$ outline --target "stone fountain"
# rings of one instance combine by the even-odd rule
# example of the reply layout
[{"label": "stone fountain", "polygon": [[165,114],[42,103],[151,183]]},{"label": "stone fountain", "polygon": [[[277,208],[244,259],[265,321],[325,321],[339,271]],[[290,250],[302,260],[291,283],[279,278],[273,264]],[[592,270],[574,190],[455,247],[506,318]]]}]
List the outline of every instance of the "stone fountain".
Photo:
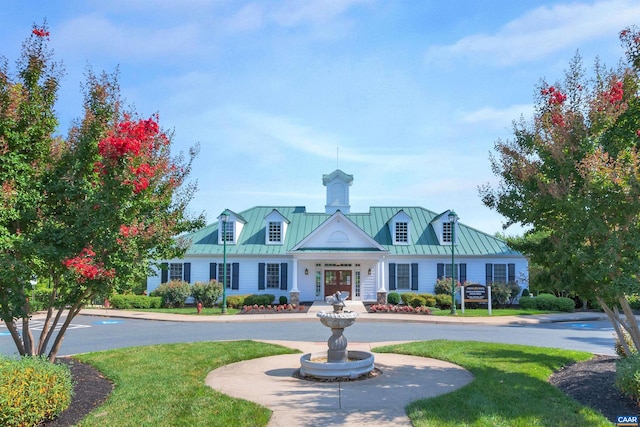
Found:
[{"label": "stone fountain", "polygon": [[300,372],[301,376],[329,379],[347,378],[352,379],[357,378],[370,372],[374,369],[374,357],[372,353],[365,351],[347,351],[347,338],[343,334],[345,328],[351,326],[355,321],[358,315],[356,312],[344,310],[345,302],[350,293],[338,291],[324,300],[333,306],[333,312],[326,312],[322,311],[317,314],[322,324],[332,329],[332,334],[328,341],[328,348],[327,352],[309,353],[305,354],[300,358],[301,365]]}]

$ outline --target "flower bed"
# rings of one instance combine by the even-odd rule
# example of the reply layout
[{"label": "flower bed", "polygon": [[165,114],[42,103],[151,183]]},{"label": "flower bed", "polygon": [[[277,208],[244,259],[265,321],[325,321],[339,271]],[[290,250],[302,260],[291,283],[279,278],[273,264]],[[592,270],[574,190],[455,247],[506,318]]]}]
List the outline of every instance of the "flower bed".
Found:
[{"label": "flower bed", "polygon": [[369,313],[391,313],[414,314],[421,314],[430,315],[431,311],[429,308],[424,306],[414,307],[406,305],[380,304],[375,304],[371,305],[367,305],[366,308]]},{"label": "flower bed", "polygon": [[290,313],[306,313],[309,309],[310,306],[302,304],[298,305],[294,304],[266,305],[254,305],[244,305],[240,314],[267,314]]}]

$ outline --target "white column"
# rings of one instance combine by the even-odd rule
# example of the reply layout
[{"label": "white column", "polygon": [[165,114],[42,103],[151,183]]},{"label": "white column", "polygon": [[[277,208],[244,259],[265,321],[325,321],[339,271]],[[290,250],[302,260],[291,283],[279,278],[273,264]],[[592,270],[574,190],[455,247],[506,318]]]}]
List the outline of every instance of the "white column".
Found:
[{"label": "white column", "polygon": [[298,285],[298,260],[294,258],[293,261],[293,268],[292,287],[291,292],[299,292]]},{"label": "white column", "polygon": [[382,259],[378,261],[377,268],[378,272],[377,273],[377,279],[378,285],[377,292],[386,292],[385,280],[384,267],[384,256]]}]

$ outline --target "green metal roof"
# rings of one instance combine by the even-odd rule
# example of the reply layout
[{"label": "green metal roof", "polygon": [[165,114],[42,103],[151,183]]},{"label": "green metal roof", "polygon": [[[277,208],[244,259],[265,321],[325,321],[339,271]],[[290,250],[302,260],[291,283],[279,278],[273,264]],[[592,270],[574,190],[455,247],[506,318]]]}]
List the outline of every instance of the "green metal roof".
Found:
[{"label": "green metal roof", "polygon": [[[227,244],[227,255],[288,255],[293,247],[333,216],[325,213],[307,213],[305,207],[267,206],[259,206],[237,213],[245,222],[236,244]],[[388,251],[390,255],[447,255],[451,253],[451,245],[440,245],[431,223],[440,215],[420,207],[371,207],[368,213],[352,213],[344,215],[365,233]],[[458,222],[456,237],[457,244],[455,248],[456,255],[477,256],[503,255],[521,256],[520,253],[509,248],[504,241]],[[188,236],[192,239],[192,243],[186,255],[222,255],[223,245],[218,243],[218,221]],[[275,209],[289,221],[283,245],[265,245],[266,222],[264,218]],[[393,245],[392,238],[387,222],[402,209],[411,219],[411,245]],[[353,252],[354,248],[335,250]],[[362,248],[361,251],[371,251],[371,248]],[[321,252],[327,252],[325,247]]]}]

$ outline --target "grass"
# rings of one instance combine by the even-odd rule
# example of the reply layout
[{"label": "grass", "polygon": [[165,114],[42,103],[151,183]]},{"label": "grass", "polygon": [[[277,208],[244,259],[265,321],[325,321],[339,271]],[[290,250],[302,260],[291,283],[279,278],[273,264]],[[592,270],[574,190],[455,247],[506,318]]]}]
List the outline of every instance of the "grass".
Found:
[{"label": "grass", "polygon": [[457,342],[436,340],[375,348],[376,352],[400,353],[444,360],[457,364],[469,370],[476,377],[470,384],[453,392],[430,399],[416,401],[405,408],[414,426],[458,427],[462,426],[493,427],[502,426],[517,427],[546,426],[611,426],[610,422],[600,414],[578,403],[548,383],[547,379],[553,372],[570,363],[590,359],[591,353],[516,345],[473,342]]},{"label": "grass", "polygon": [[81,422],[82,427],[109,425],[115,427],[165,427],[180,426],[184,427],[211,426],[266,426],[272,411],[254,403],[226,396],[205,385],[205,378],[210,371],[224,365],[244,360],[281,354],[294,353],[298,351],[280,346],[251,341],[234,341],[230,342],[205,342],[185,344],[174,344],[129,348],[77,355],[76,359],[94,366],[115,384],[115,388],[107,401]]},{"label": "grass", "polygon": [[[138,309],[133,309],[129,311],[148,312],[152,312],[174,314],[198,315],[196,307],[182,307],[180,308],[160,308]],[[222,315],[222,310],[218,307],[211,308],[203,308],[201,315],[211,316],[212,315]],[[230,315],[239,313],[241,310],[233,308],[228,307],[226,312]]]},{"label": "grass", "polygon": [[[491,316],[509,316],[532,315],[547,314],[553,312],[541,310],[534,310],[528,309],[528,310],[512,308],[498,308],[500,309],[493,308]],[[464,314],[458,307],[457,312],[457,316],[462,317],[489,317],[488,309],[473,309],[465,308]],[[430,308],[432,315],[439,316],[447,316],[451,315],[451,310],[449,309],[444,310],[436,308]]]}]

